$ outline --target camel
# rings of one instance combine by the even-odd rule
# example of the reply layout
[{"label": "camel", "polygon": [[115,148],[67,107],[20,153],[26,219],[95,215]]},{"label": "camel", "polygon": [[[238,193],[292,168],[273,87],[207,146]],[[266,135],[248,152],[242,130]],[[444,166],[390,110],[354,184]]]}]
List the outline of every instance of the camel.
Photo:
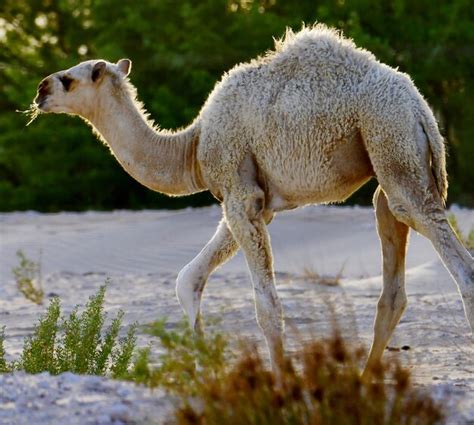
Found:
[{"label": "camel", "polygon": [[447,190],[444,142],[432,112],[408,75],[379,62],[370,52],[360,48],[336,30],[318,24],[295,33],[289,30],[272,51],[250,62],[234,66],[216,85],[195,120],[188,127],[174,131],[162,131],[150,121],[129,78],[131,61],[123,58],[114,64],[103,60],[90,60],[50,75],[41,82],[33,105],[38,111],[79,115],[90,124],[122,166],[133,178],[152,190],[176,197],[208,190],[222,203],[223,216],[214,235],[197,256],[178,273],[176,290],[178,299],[193,328],[201,333],[201,299],[208,276],[241,248],[244,252],[254,289],[257,322],[264,334],[273,368],[277,370],[284,356],[282,307],[276,291],[271,247],[267,227],[276,213],[309,204],[341,202],[374,176],[379,184],[373,200],[383,259],[383,288],[377,304],[373,339],[365,371],[378,362],[407,304],[405,289],[405,260],[409,230],[413,229],[429,239],[458,286],[470,327],[474,331],[474,262],[449,225],[444,208]]}]

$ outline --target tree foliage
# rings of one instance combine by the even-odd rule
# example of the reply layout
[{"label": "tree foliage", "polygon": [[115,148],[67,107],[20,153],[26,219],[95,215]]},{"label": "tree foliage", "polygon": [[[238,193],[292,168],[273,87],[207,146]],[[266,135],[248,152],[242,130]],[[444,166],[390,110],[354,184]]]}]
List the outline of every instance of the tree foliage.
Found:
[{"label": "tree foliage", "polygon": [[[433,108],[449,145],[450,201],[473,206],[474,152],[474,9],[468,0],[451,0],[447,2],[392,0],[381,2],[373,0],[302,0],[297,2],[285,0],[143,0],[139,2],[131,0],[3,0],[0,6],[0,173],[0,211],[34,209],[44,211],[125,208],[171,208],[209,203],[210,195],[200,195],[189,198],[168,198],[143,188],[124,172],[81,120],[63,116],[45,116],[25,128],[26,118],[14,111],[25,109],[34,97],[37,84],[44,76],[87,59],[100,57],[115,61],[122,57],[130,57],[134,63],[131,79],[152,116],[165,128],[175,128],[189,123],[195,116],[215,83],[223,73],[237,63],[248,60],[273,46],[272,37],[280,37],[288,26],[296,30],[304,23],[319,21],[340,28],[358,44],[374,52],[379,59],[410,74]],[[352,199],[359,202],[368,202],[371,195],[367,189]]]}]

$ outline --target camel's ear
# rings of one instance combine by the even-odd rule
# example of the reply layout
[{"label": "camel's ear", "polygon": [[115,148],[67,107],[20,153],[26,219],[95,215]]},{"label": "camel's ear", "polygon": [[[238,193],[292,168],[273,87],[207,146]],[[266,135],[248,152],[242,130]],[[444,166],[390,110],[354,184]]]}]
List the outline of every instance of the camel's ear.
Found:
[{"label": "camel's ear", "polygon": [[99,82],[103,77],[105,72],[106,66],[106,62],[101,60],[96,62],[94,66],[91,74],[91,78],[93,82]]},{"label": "camel's ear", "polygon": [[119,70],[125,77],[128,76],[131,70],[132,64],[131,60],[127,59],[121,59],[117,62],[117,66]]}]

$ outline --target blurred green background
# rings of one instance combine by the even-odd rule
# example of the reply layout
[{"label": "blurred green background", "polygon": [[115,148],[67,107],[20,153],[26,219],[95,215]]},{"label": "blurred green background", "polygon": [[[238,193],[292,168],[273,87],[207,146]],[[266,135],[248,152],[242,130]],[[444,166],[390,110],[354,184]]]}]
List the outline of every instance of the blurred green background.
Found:
[{"label": "blurred green background", "polygon": [[[323,22],[341,29],[359,45],[371,50],[380,60],[409,73],[432,107],[448,144],[448,168],[450,179],[449,202],[474,207],[474,9],[471,0],[457,0],[437,2],[430,0],[394,0],[380,1],[358,0],[304,0],[294,1],[272,0],[199,0],[194,1],[150,0],[0,0],[0,211],[31,209],[45,211],[132,208],[175,208],[208,204],[213,200],[206,194],[183,198],[169,198],[143,188],[123,171],[104,145],[97,141],[86,124],[77,118],[54,115],[43,116],[26,128],[27,117],[14,111],[26,109],[34,96],[38,82],[46,75],[90,58],[104,58],[113,62],[125,56],[133,60],[132,80],[151,115],[164,128],[175,128],[191,122],[222,73],[237,63],[247,60],[273,47],[273,37],[280,37],[288,26],[298,30],[302,23]],[[375,182],[353,196],[349,202],[369,203]]]}]

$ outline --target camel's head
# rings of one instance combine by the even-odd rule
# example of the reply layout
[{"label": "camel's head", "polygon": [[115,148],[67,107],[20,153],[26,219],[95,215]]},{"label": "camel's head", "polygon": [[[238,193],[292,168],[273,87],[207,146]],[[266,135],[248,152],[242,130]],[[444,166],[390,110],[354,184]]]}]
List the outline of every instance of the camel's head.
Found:
[{"label": "camel's head", "polygon": [[131,68],[131,61],[128,59],[121,59],[115,64],[102,60],[91,60],[83,62],[69,69],[52,74],[42,80],[38,87],[37,95],[34,101],[36,108],[43,112],[47,112],[77,114],[84,116],[88,116],[95,107],[102,93],[118,81],[128,76]]}]

